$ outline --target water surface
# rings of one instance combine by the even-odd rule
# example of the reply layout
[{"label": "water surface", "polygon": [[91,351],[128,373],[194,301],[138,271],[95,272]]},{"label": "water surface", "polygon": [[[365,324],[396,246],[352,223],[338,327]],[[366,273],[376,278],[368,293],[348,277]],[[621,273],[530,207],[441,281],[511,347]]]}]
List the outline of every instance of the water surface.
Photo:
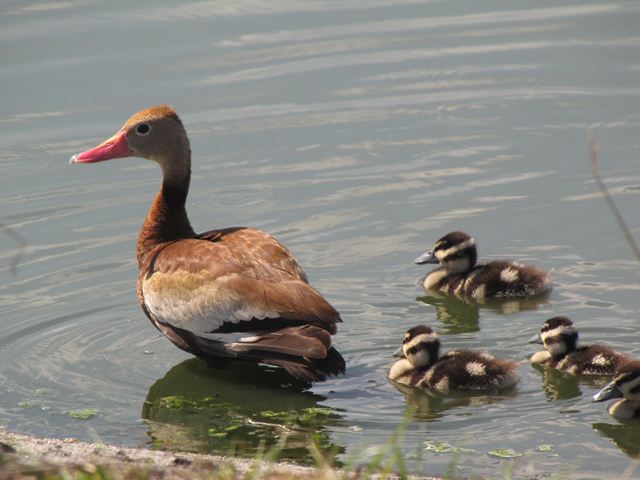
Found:
[{"label": "water surface", "polygon": [[[442,475],[453,456],[425,450],[425,440],[474,449],[459,459],[458,474],[492,476],[513,468],[518,476],[564,473],[577,478],[615,478],[634,469],[640,443],[636,425],[621,425],[606,414],[605,406],[588,401],[598,386],[522,364],[520,385],[513,391],[473,397],[434,398],[416,391],[400,391],[385,379],[392,354],[407,328],[423,322],[439,330],[445,348],[476,347],[513,359],[525,359],[535,350],[525,342],[552,314],[572,316],[585,342],[601,341],[638,356],[638,266],[589,174],[586,135],[591,128],[602,145],[601,174],[636,237],[638,233],[640,86],[640,6],[635,2],[609,1],[578,2],[366,1],[261,1],[104,3],[83,0],[64,2],[5,2],[0,9],[0,78],[4,93],[0,124],[0,222],[16,235],[0,234],[0,424],[20,432],[170,449],[255,455],[257,448],[288,438],[285,457],[311,462],[307,447],[311,438],[345,463],[371,458],[411,412],[402,445],[412,470]],[[345,321],[334,341],[348,362],[348,375],[303,391],[273,370],[250,368],[230,372],[209,370],[162,338],[141,313],[135,295],[137,231],[160,181],[160,172],[152,163],[130,158],[93,166],[67,166],[69,156],[111,135],[136,110],[165,101],[179,110],[192,140],[193,176],[188,208],[196,230],[247,224],[272,232],[295,253],[314,284],[341,312]],[[475,235],[483,258],[517,258],[551,270],[556,289],[543,301],[482,306],[426,296],[418,282],[426,271],[411,261],[444,233],[459,229]],[[511,447],[524,455],[512,461],[493,458],[487,452]],[[70,411],[95,409],[88,420],[70,418]]]}]

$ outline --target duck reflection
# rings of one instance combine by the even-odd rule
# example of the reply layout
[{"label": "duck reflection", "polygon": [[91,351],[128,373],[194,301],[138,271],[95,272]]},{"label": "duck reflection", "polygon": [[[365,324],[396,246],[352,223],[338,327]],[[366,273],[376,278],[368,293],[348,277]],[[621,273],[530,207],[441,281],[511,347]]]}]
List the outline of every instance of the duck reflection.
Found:
[{"label": "duck reflection", "polygon": [[272,447],[282,448],[279,457],[304,462],[311,461],[308,448],[312,443],[330,457],[343,452],[345,447],[332,443],[327,426],[342,424],[339,410],[319,405],[327,398],[307,391],[305,383],[292,383],[292,377],[282,370],[249,364],[240,364],[231,369],[211,369],[201,360],[193,358],[176,365],[150,387],[142,411],[142,416],[148,427],[153,445],[166,449],[252,456],[264,449],[268,452]]},{"label": "duck reflection", "polygon": [[635,459],[640,459],[640,427],[638,420],[632,420],[626,423],[622,424],[595,423],[591,426],[603,436],[609,439],[621,450],[627,455]]},{"label": "duck reflection", "polygon": [[579,382],[578,377],[553,369],[534,364],[531,366],[540,372],[543,378],[543,390],[548,400],[553,401],[564,400],[579,397],[582,393],[579,387]]},{"label": "duck reflection", "polygon": [[473,392],[451,392],[446,396],[426,390],[405,385],[394,382],[390,382],[395,388],[405,396],[407,407],[410,413],[412,419],[419,420],[433,421],[444,417],[446,411],[456,408],[463,407],[470,407],[490,405],[502,400],[515,397],[517,393],[517,387],[515,386],[506,389],[502,389],[499,393]]},{"label": "duck reflection", "polygon": [[581,384],[593,387],[600,387],[608,383],[607,377],[581,377],[573,375],[554,369],[535,364],[531,364],[533,368],[542,374],[543,382],[543,389],[547,398],[551,401],[563,400],[580,397],[582,394],[580,387]]},{"label": "duck reflection", "polygon": [[417,297],[418,301],[435,307],[437,319],[443,323],[445,332],[449,334],[469,333],[479,331],[480,308],[485,308],[498,313],[507,315],[529,310],[534,310],[548,301],[549,292],[533,297],[491,298],[475,299],[448,295],[430,291],[428,295]]}]

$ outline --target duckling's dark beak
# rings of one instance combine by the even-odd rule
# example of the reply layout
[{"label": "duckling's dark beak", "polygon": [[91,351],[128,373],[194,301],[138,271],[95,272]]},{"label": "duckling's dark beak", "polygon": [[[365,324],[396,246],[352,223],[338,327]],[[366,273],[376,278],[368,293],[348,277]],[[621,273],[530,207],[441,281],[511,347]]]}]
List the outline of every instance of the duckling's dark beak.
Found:
[{"label": "duckling's dark beak", "polygon": [[611,399],[624,397],[623,393],[613,380],[592,397],[592,402],[599,402]]},{"label": "duckling's dark beak", "polygon": [[529,344],[543,344],[543,341],[539,333],[536,333],[535,335],[531,337],[528,341]]},{"label": "duckling's dark beak", "polygon": [[405,358],[402,345],[394,351],[393,356],[393,357],[400,358]]},{"label": "duckling's dark beak", "polygon": [[432,251],[428,251],[426,252],[415,259],[413,263],[421,265],[424,264],[435,264],[439,263],[439,262],[435,255]]}]

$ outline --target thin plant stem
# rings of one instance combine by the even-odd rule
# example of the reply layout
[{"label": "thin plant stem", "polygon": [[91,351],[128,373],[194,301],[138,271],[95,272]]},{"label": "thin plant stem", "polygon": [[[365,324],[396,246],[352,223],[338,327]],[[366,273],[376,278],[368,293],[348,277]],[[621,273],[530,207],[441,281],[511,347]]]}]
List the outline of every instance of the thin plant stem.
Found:
[{"label": "thin plant stem", "polygon": [[23,236],[13,229],[4,223],[0,222],[0,232],[2,232],[9,236],[17,243],[16,252],[10,264],[10,269],[11,273],[15,275],[17,272],[17,268],[22,258],[24,251],[28,244],[27,240]]},{"label": "thin plant stem", "polygon": [[599,175],[597,161],[602,148],[600,144],[596,142],[595,137],[591,128],[588,132],[589,151],[590,155],[591,173],[607,204],[612,212],[615,219],[627,243],[631,249],[637,261],[640,263],[640,250],[634,239],[619,210],[613,200],[606,186]]}]

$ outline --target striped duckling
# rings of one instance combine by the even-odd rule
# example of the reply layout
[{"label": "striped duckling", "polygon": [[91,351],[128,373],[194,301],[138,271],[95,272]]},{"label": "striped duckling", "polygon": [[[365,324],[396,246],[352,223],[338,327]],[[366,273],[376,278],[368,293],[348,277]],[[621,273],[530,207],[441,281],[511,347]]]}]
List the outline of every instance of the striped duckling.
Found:
[{"label": "striped duckling", "polygon": [[458,231],[447,234],[435,243],[433,251],[429,251],[415,259],[415,264],[439,264],[440,267],[430,272],[423,281],[424,288],[430,291],[438,291],[481,300],[488,297],[498,297],[533,296],[549,291],[552,287],[548,274],[534,267],[513,261],[495,261],[477,264],[477,251],[474,239],[465,233]]},{"label": "striped duckling", "polygon": [[545,349],[534,354],[529,360],[533,363],[551,367],[572,374],[590,376],[612,376],[624,364],[630,361],[630,358],[604,345],[595,345],[578,346],[578,332],[569,318],[562,316],[556,316],[545,321],[539,333],[531,339],[530,343],[544,344]]},{"label": "striped duckling", "polygon": [[440,342],[437,333],[427,326],[419,325],[408,330],[404,337],[401,349],[398,354],[403,357],[392,365],[388,374],[389,379],[400,384],[432,390],[445,395],[452,390],[492,390],[506,388],[514,385],[517,381],[516,362],[508,360],[497,359],[488,353],[462,349],[450,351],[439,357]]},{"label": "striped duckling", "polygon": [[608,407],[608,413],[612,416],[620,420],[627,420],[640,418],[640,361],[630,361],[622,366],[617,372],[613,380],[593,397],[591,401],[599,402],[615,398],[622,398]]}]

